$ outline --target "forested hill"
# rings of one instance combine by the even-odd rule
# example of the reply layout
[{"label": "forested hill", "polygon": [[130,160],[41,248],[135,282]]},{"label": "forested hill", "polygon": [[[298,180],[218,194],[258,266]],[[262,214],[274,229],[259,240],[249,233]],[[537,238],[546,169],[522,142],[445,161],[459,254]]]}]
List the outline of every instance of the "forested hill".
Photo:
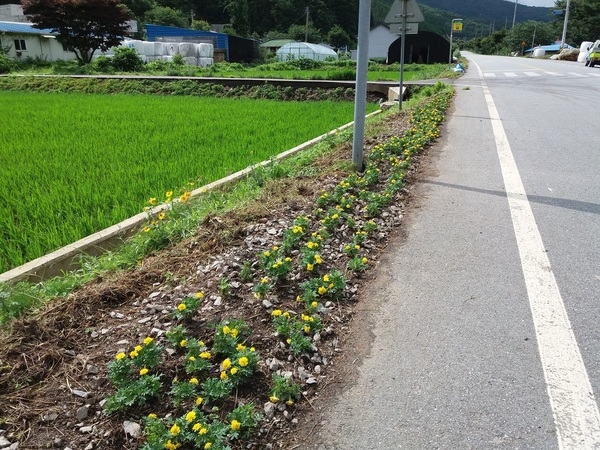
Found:
[{"label": "forested hill", "polygon": [[[490,22],[494,21],[498,24],[503,24],[508,20],[511,24],[514,13],[514,2],[503,0],[417,0],[420,5],[426,5],[430,7],[450,13],[455,17],[475,19],[479,21]],[[517,22],[524,22],[529,20],[540,21],[552,21],[551,8],[535,7],[518,4]],[[395,0],[373,0],[373,10],[374,20],[382,22],[394,1]],[[382,18],[381,11],[386,11]]]}]

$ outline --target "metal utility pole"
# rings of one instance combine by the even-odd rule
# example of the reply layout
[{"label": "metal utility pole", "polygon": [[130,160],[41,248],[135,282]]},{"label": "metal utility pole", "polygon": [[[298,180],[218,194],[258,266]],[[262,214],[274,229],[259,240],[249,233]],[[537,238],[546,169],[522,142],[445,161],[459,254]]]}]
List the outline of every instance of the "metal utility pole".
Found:
[{"label": "metal utility pole", "polygon": [[355,98],[354,124],[353,147],[353,163],[358,171],[363,171],[363,155],[365,122],[366,106],[368,63],[369,34],[371,6],[371,0],[360,0],[359,5],[358,48],[356,77]]},{"label": "metal utility pole", "polygon": [[515,4],[513,17],[512,28],[514,28],[516,19],[516,14],[517,10],[518,0],[515,0]]},{"label": "metal utility pole", "polygon": [[308,35],[309,17],[309,7],[307,7],[306,10],[306,16],[305,33],[305,42],[308,42]]},{"label": "metal utility pole", "polygon": [[567,28],[569,15],[570,1],[571,0],[567,0],[565,15],[563,30],[561,42],[561,49],[565,47]]}]

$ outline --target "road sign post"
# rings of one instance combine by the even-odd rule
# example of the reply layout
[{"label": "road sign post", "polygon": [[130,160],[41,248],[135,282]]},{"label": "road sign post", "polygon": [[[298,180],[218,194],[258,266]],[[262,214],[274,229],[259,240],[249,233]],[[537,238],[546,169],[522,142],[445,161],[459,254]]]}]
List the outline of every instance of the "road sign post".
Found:
[{"label": "road sign post", "polygon": [[405,54],[405,46],[406,34],[417,34],[418,30],[418,23],[424,21],[424,17],[416,1],[417,0],[395,0],[384,22],[390,24],[390,32],[399,32],[401,36],[400,74],[399,87],[399,99],[398,97],[399,110],[402,109],[404,81],[403,78]]},{"label": "road sign post", "polygon": [[458,32],[458,33],[462,32],[463,25],[462,23],[462,19],[454,19],[452,20],[451,29],[450,40],[449,61],[449,69],[451,69],[453,57],[453,36],[454,32]]}]

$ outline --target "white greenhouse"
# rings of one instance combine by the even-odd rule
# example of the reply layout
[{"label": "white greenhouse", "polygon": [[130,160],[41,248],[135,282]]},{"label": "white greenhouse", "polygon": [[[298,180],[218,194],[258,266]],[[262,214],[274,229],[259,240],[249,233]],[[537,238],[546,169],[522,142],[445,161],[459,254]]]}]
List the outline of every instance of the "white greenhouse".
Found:
[{"label": "white greenhouse", "polygon": [[284,45],[276,51],[278,61],[285,61],[293,59],[305,58],[315,60],[322,61],[330,57],[337,59],[338,57],[336,52],[330,48],[322,45],[303,42],[292,42]]}]

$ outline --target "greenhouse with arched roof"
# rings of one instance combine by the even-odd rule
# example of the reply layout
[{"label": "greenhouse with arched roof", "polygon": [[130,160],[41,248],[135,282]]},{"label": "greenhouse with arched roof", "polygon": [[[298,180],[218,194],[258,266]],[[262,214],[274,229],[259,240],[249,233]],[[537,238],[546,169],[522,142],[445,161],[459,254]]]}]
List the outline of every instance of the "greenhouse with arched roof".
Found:
[{"label": "greenhouse with arched roof", "polygon": [[328,58],[332,58],[337,59],[338,57],[336,52],[327,46],[303,42],[291,42],[284,45],[276,51],[277,59],[280,61],[288,61],[288,60],[304,58],[315,60],[322,61]]}]

